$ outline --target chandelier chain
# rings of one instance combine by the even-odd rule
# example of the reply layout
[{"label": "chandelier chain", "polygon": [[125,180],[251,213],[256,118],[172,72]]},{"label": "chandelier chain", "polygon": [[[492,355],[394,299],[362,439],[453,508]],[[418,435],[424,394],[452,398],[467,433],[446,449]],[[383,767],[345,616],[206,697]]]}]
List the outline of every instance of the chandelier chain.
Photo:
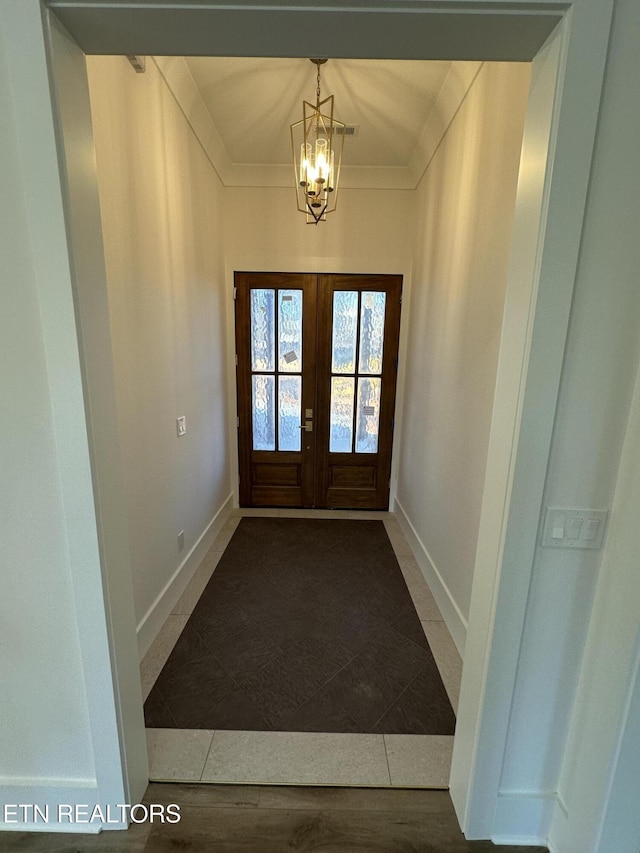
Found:
[{"label": "chandelier chain", "polygon": [[320,83],[320,66],[318,63],[317,68],[317,88],[316,92],[317,98],[317,105],[319,105],[320,101],[321,94]]}]

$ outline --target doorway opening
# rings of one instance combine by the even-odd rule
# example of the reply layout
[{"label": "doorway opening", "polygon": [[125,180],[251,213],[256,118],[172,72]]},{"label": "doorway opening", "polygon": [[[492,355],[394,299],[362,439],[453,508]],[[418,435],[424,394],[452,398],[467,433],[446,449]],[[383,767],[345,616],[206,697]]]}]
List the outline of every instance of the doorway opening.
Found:
[{"label": "doorway opening", "polygon": [[[523,623],[529,572],[529,557],[534,545],[545,461],[548,454],[548,441],[530,443],[533,433],[540,434],[540,411],[547,426],[552,421],[571,292],[572,275],[553,275],[556,271],[574,267],[589,156],[601,82],[601,66],[596,67],[586,80],[581,80],[578,92],[592,94],[580,105],[580,120],[572,125],[572,104],[577,104],[581,98],[562,97],[562,113],[554,112],[554,95],[564,84],[564,63],[579,63],[590,42],[584,35],[581,39],[564,42],[563,65],[553,51],[549,64],[551,83],[530,110],[530,117],[545,140],[543,157],[534,158],[541,165],[531,193],[531,180],[520,200],[521,217],[517,215],[515,244],[519,247],[512,271],[521,284],[526,283],[519,302],[506,321],[506,338],[512,342],[519,338],[506,354],[517,366],[515,377],[506,369],[500,373],[496,401],[508,405],[497,406],[488,471],[487,497],[491,497],[491,513],[485,513],[481,533],[482,563],[491,568],[487,595],[478,591],[474,608],[474,635],[479,641],[475,655],[474,672],[483,674],[467,691],[464,725],[467,736],[459,751],[456,799],[465,827],[473,833],[485,831],[494,809],[486,800],[497,797],[502,751],[482,750],[493,721],[499,728],[499,740],[504,746],[507,722],[499,723],[494,715],[482,716],[483,698],[488,694],[508,708],[515,674],[519,633]],[[562,12],[550,15],[537,8],[530,17],[538,26],[534,33],[525,18],[497,8],[484,19],[485,28],[469,28],[484,44],[499,43],[500,39],[487,39],[487,26],[502,25],[509,35],[506,41],[514,45],[511,58],[530,59],[539,51],[549,34],[562,18]],[[492,634],[500,630],[500,620],[496,618],[494,593],[500,580],[500,566],[510,567],[511,546],[518,539],[520,564],[527,563],[527,569],[506,578],[514,595],[510,597],[510,634],[506,642],[491,645]],[[552,378],[545,386],[545,392],[536,396],[536,419],[520,418],[526,397],[532,387],[533,378],[549,377],[548,360],[553,361]],[[124,33],[127,27],[93,27],[90,22],[76,37],[84,47],[93,37],[93,51],[100,31]],[[548,151],[554,152],[557,133],[563,138],[563,145],[554,163],[563,179],[559,182],[554,174],[545,185],[545,167]],[[489,762],[491,779],[482,792],[473,791],[468,773],[474,767],[479,779],[483,777],[482,766]],[[524,455],[530,465],[524,473],[528,488],[521,493],[511,488],[515,480],[522,485],[522,476],[516,477],[516,464]],[[555,217],[571,225],[569,239],[564,228],[553,229],[553,237],[544,233],[547,219]],[[154,29],[144,24],[139,42],[142,52],[163,53],[144,40]],[[76,217],[70,227],[74,242],[82,243],[81,233],[86,224]],[[598,45],[609,21],[599,18],[592,23]],[[533,324],[545,317],[544,336],[536,338],[531,349]],[[513,36],[519,25],[529,34],[528,49]],[[545,47],[536,58],[537,71],[544,70],[549,54]],[[581,8],[572,18],[572,26],[578,19],[584,25],[591,8]],[[82,274],[83,259],[76,257],[79,290],[83,280],[94,280]],[[553,290],[555,311],[543,312],[541,307],[550,297]],[[113,654],[119,657],[122,638],[112,637]],[[562,293],[562,304],[558,310],[558,282],[568,282]],[[91,362],[90,344],[86,334],[83,355]],[[567,90],[576,90],[575,76],[567,75]],[[530,474],[532,457],[535,471],[541,472],[532,485]],[[427,46],[413,50],[436,50],[434,43],[427,40]],[[528,544],[524,562],[521,542],[524,536]],[[571,199],[571,214],[562,202],[563,198]],[[64,102],[64,83],[58,89],[58,97]],[[71,26],[75,12],[71,9],[66,14]],[[472,11],[456,19],[479,17]],[[105,318],[93,317],[96,325],[104,324]],[[491,680],[498,692],[485,689]],[[513,600],[521,605],[514,617]],[[116,12],[126,14],[129,9],[123,5]],[[574,145],[585,157],[575,157]],[[508,507],[504,500],[505,494],[512,496]],[[84,180],[76,175],[70,182],[73,197],[73,180]],[[246,29],[241,26],[236,30],[246,36]],[[414,21],[414,15],[405,15],[406,21]],[[87,228],[95,231],[95,220]],[[385,26],[391,16],[384,14]],[[538,357],[544,350],[547,360]],[[560,87],[556,86],[560,68]],[[110,457],[106,451],[99,459]],[[89,194],[95,198],[95,186]],[[496,684],[495,672],[501,672]],[[278,32],[289,32],[284,26]],[[474,763],[480,755],[482,762]]]}]

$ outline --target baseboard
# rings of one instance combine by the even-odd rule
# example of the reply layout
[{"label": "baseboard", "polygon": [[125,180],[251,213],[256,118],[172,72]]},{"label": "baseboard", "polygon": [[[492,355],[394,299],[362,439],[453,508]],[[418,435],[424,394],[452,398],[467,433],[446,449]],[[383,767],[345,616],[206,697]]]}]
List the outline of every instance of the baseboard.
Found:
[{"label": "baseboard", "polygon": [[499,794],[493,826],[494,830],[491,839],[495,845],[530,846],[547,846],[551,820],[557,801],[556,791],[508,791]]},{"label": "baseboard", "polygon": [[[11,778],[0,778],[0,831],[35,832],[98,833],[103,827],[103,823],[97,821],[87,822],[97,801],[97,787],[88,780],[50,779],[42,780]],[[58,808],[67,806],[72,808],[75,816],[75,808],[79,809],[79,821],[70,822],[66,817],[68,810],[63,810],[62,820],[59,819]],[[126,828],[126,824],[120,822],[117,828]]]},{"label": "baseboard", "polygon": [[137,634],[139,658],[143,658],[169,616],[219,532],[228,519],[233,508],[233,495],[229,495],[218,511],[162,590],[137,627]]},{"label": "baseboard", "polygon": [[397,519],[423,573],[446,625],[462,658],[464,658],[464,652],[467,630],[467,622],[457,605],[453,596],[443,578],[397,497],[394,503],[394,509]]},{"label": "baseboard", "polygon": [[565,839],[573,835],[569,827],[569,811],[561,792],[558,792],[555,802],[551,818],[549,836],[546,843],[549,853],[560,853],[566,849]]}]

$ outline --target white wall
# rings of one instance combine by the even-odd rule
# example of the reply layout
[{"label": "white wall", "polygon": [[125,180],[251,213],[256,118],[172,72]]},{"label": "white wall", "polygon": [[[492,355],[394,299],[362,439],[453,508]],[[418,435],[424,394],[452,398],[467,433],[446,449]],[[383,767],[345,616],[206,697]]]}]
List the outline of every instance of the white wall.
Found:
[{"label": "white wall", "polygon": [[[124,57],[89,57],[88,67],[106,261],[115,371],[119,435],[124,467],[131,549],[135,606],[141,654],[146,650],[230,508],[231,485],[229,463],[223,235],[223,186],[152,58],[147,59],[147,72],[137,75]],[[178,439],[175,418],[186,415],[187,434]],[[178,532],[184,531],[184,549],[177,548]]]},{"label": "white wall", "polygon": [[[64,81],[73,81],[61,103],[54,121],[51,83],[45,50],[42,9],[38,1],[4,3],[0,9],[0,96],[4,118],[0,135],[4,213],[1,231],[3,267],[2,354],[2,475],[3,479],[2,554],[3,613],[0,802],[33,803],[55,810],[57,803],[117,803],[141,796],[146,780],[142,716],[139,703],[139,678],[133,682],[121,672],[119,653],[126,650],[134,632],[125,630],[110,646],[108,632],[120,624],[126,607],[110,618],[112,582],[118,582],[121,595],[129,596],[126,558],[111,578],[103,578],[100,564],[114,555],[115,549],[99,546],[98,525],[116,520],[114,514],[96,512],[97,494],[109,504],[108,489],[91,477],[90,457],[104,453],[109,441],[91,442],[87,429],[89,392],[83,385],[86,350],[77,335],[75,307],[91,316],[92,287],[100,293],[104,270],[101,253],[92,242],[71,253],[65,243],[80,210],[91,234],[96,234],[97,199],[90,191],[79,196],[65,193],[58,172],[91,175],[93,150],[88,122],[88,99],[83,54],[54,27],[50,60]],[[123,771],[120,750],[121,722],[126,717],[129,729],[126,736],[129,781]],[[1,828],[16,828],[31,818],[21,816]],[[58,148],[56,133],[62,125],[69,134]]]},{"label": "white wall", "polygon": [[276,263],[283,258],[300,265],[295,271],[307,271],[308,263],[319,262],[322,271],[322,262],[354,264],[367,269],[348,269],[349,273],[377,271],[377,265],[406,265],[410,257],[410,231],[412,191],[403,190],[379,190],[339,189],[338,209],[319,225],[307,225],[303,214],[297,212],[294,188],[255,188],[229,187],[227,197],[227,212],[225,246],[227,257],[231,260],[245,257],[270,258]]},{"label": "white wall", "polygon": [[[611,508],[639,354],[640,338],[640,249],[636,227],[640,217],[640,183],[633,163],[640,134],[640,113],[628,107],[640,82],[640,61],[636,43],[640,25],[640,8],[634,0],[617,0],[603,95],[577,279],[545,497],[546,505]],[[503,791],[558,791],[561,806],[555,810],[552,838],[558,851],[570,853],[595,850],[592,832],[598,818],[598,797],[605,793],[605,781],[594,761],[602,749],[597,737],[611,738],[608,728],[588,739],[583,732],[585,705],[592,690],[594,642],[580,671],[602,552],[569,552],[539,548],[529,598],[529,612],[522,646],[502,782]],[[603,598],[607,585],[602,579],[593,615],[592,630],[636,635],[637,611],[630,615],[619,598],[615,609],[606,610]],[[605,550],[602,571],[617,574],[634,602],[632,579],[638,572],[629,530],[612,565]],[[611,523],[611,535],[621,528],[615,514],[633,516],[632,505],[618,500]],[[616,699],[598,705],[603,717],[617,717]],[[563,762],[563,749],[572,712],[572,738]],[[620,665],[630,649],[619,645]],[[578,683],[581,693],[573,712],[572,704]],[[633,461],[622,462],[621,477]],[[599,623],[604,613],[608,628]]]},{"label": "white wall", "polygon": [[415,254],[411,300],[405,399],[398,490],[399,507],[422,546],[419,556],[457,645],[463,649],[469,606],[487,452],[523,128],[529,81],[529,65],[484,63],[428,167],[416,193]]},{"label": "white wall", "polygon": [[[550,462],[545,491],[545,505],[610,508],[612,501],[640,345],[640,288],[637,283],[640,260],[634,225],[640,215],[637,189],[619,164],[633,155],[640,132],[638,111],[629,110],[625,82],[640,75],[640,63],[634,53],[632,33],[640,26],[637,4],[619,0],[608,64],[575,292]],[[601,553],[539,548],[537,554],[529,600],[530,608],[523,640],[503,783],[505,789],[555,789],[561,758],[558,745],[563,742],[585,642]]]},{"label": "white wall", "polygon": [[[43,776],[50,779],[96,781],[75,614],[68,543],[64,533],[64,501],[58,466],[53,408],[47,370],[48,350],[40,314],[40,299],[31,250],[23,176],[7,65],[4,20],[0,20],[0,113],[6,118],[0,124],[0,179],[3,201],[0,229],[0,255],[3,259],[2,282],[3,309],[0,313],[0,413],[6,440],[0,444],[0,464],[3,486],[0,492],[2,594],[0,600],[3,659],[0,698],[0,802],[18,802],[7,798],[9,788]],[[69,375],[70,386],[78,376]]]},{"label": "white wall", "polygon": [[[593,612],[561,776],[562,808],[556,808],[551,833],[554,848],[562,853],[636,853],[640,847],[640,817],[637,806],[640,787],[638,772],[639,728],[640,624],[637,605],[640,600],[640,577],[637,553],[637,521],[640,510],[640,372],[621,461],[620,475],[613,505],[608,539],[597,584]],[[611,790],[613,798],[608,808],[603,809]],[[602,825],[601,847],[595,844]]]}]

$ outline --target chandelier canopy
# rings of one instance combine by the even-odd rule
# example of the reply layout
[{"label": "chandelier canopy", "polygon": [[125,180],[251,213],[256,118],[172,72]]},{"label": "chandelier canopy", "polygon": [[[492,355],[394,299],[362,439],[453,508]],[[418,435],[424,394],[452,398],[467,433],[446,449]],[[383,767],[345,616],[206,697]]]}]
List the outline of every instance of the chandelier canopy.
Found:
[{"label": "chandelier canopy", "polygon": [[308,224],[317,224],[321,221],[326,221],[327,214],[336,210],[345,125],[334,117],[334,98],[333,94],[321,101],[320,78],[320,69],[327,59],[310,59],[317,67],[317,85],[315,105],[307,101],[303,101],[303,119],[291,125],[292,153],[296,184],[297,206],[299,211],[305,213]]}]

